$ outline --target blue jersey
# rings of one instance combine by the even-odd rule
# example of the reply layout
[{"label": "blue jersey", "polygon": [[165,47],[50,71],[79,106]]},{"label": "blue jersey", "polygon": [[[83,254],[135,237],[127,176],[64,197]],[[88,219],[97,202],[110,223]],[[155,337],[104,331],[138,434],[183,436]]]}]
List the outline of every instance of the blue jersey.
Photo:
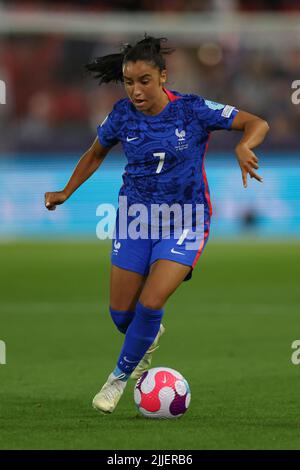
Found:
[{"label": "blue jersey", "polygon": [[123,177],[123,185],[118,196],[127,196],[128,205],[142,203],[148,207],[152,204],[181,204],[203,204],[207,220],[211,214],[210,196],[204,168],[204,158],[207,147],[210,132],[219,129],[230,129],[234,118],[238,111],[235,107],[212,102],[193,94],[185,94],[164,89],[169,98],[169,102],[163,110],[158,115],[147,115],[137,110],[128,98],[119,100],[114,106],[111,112],[97,129],[99,141],[105,147],[110,147],[120,142],[127,158],[127,163]]}]

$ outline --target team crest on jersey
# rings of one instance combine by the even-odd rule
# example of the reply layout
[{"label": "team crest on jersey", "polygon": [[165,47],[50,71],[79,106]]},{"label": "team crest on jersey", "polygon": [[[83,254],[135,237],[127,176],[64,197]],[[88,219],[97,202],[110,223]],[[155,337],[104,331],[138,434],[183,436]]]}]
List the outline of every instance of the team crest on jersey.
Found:
[{"label": "team crest on jersey", "polygon": [[177,128],[176,127],[175,133],[178,139],[178,145],[174,148],[177,150],[183,150],[188,148],[188,144],[186,142],[185,144],[186,132],[185,130],[178,131],[180,130]]},{"label": "team crest on jersey", "polygon": [[179,129],[177,129],[176,128],[175,133],[178,138],[179,142],[183,141],[185,140],[185,136],[186,134],[185,130],[179,131]]}]

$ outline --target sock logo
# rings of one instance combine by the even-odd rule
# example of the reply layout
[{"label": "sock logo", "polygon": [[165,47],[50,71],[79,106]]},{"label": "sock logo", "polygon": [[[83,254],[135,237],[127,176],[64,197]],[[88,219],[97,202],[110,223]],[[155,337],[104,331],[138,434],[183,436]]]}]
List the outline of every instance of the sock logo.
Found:
[{"label": "sock logo", "polygon": [[136,363],[140,361],[134,361],[128,360],[126,356],[124,356],[124,360],[129,363]]}]

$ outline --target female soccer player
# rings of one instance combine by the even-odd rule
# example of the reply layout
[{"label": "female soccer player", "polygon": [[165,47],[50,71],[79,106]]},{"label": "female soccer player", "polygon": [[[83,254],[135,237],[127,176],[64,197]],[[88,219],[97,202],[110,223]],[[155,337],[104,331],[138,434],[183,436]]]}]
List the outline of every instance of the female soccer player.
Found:
[{"label": "female soccer player", "polygon": [[[93,399],[93,408],[105,413],[113,412],[123,392],[129,377],[138,378],[150,365],[152,352],[156,349],[164,328],[161,323],[167,299],[184,281],[190,279],[192,271],[206,244],[210,228],[211,207],[208,187],[203,163],[210,132],[219,129],[231,129],[243,131],[242,138],[235,150],[241,170],[243,185],[247,188],[247,176],[262,182],[261,177],[254,171],[258,169],[258,159],[252,150],[263,141],[268,130],[268,124],[258,117],[230,106],[208,101],[199,96],[167,90],[164,86],[167,79],[166,65],[164,55],[173,51],[163,45],[165,39],[146,36],[134,45],[125,44],[118,54],[107,55],[97,59],[86,67],[101,83],[124,82],[128,98],[119,100],[97,130],[97,137],[91,147],[81,158],[65,188],[58,192],[46,192],[45,205],[50,210],[66,201],[77,188],[95,172],[113,146],[121,142],[128,161],[123,176],[123,184],[119,194],[119,206],[111,255],[110,312],[112,319],[119,331],[125,335],[124,343],[115,368],[100,391]],[[168,224],[165,217],[157,222],[151,209],[163,204],[172,211],[174,203],[181,209],[191,208],[189,221],[179,233],[175,229],[175,220],[181,219],[178,215],[169,222],[170,235],[166,236],[163,230]],[[138,203],[150,211],[140,219],[140,225],[146,227],[146,236],[120,236],[120,228],[125,223],[128,230],[136,214],[134,205]],[[121,211],[120,200],[126,198],[127,211]],[[202,207],[202,216],[198,219],[196,206]],[[155,237],[151,237],[153,226],[157,229]]]}]

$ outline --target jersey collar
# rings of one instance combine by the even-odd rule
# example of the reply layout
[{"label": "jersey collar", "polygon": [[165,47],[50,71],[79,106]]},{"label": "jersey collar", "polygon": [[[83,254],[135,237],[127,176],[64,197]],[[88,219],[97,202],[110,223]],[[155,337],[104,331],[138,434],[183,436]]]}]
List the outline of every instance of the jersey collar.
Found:
[{"label": "jersey collar", "polygon": [[163,87],[163,90],[167,95],[170,101],[174,101],[178,99],[179,99],[179,97],[175,95],[170,91]]}]

